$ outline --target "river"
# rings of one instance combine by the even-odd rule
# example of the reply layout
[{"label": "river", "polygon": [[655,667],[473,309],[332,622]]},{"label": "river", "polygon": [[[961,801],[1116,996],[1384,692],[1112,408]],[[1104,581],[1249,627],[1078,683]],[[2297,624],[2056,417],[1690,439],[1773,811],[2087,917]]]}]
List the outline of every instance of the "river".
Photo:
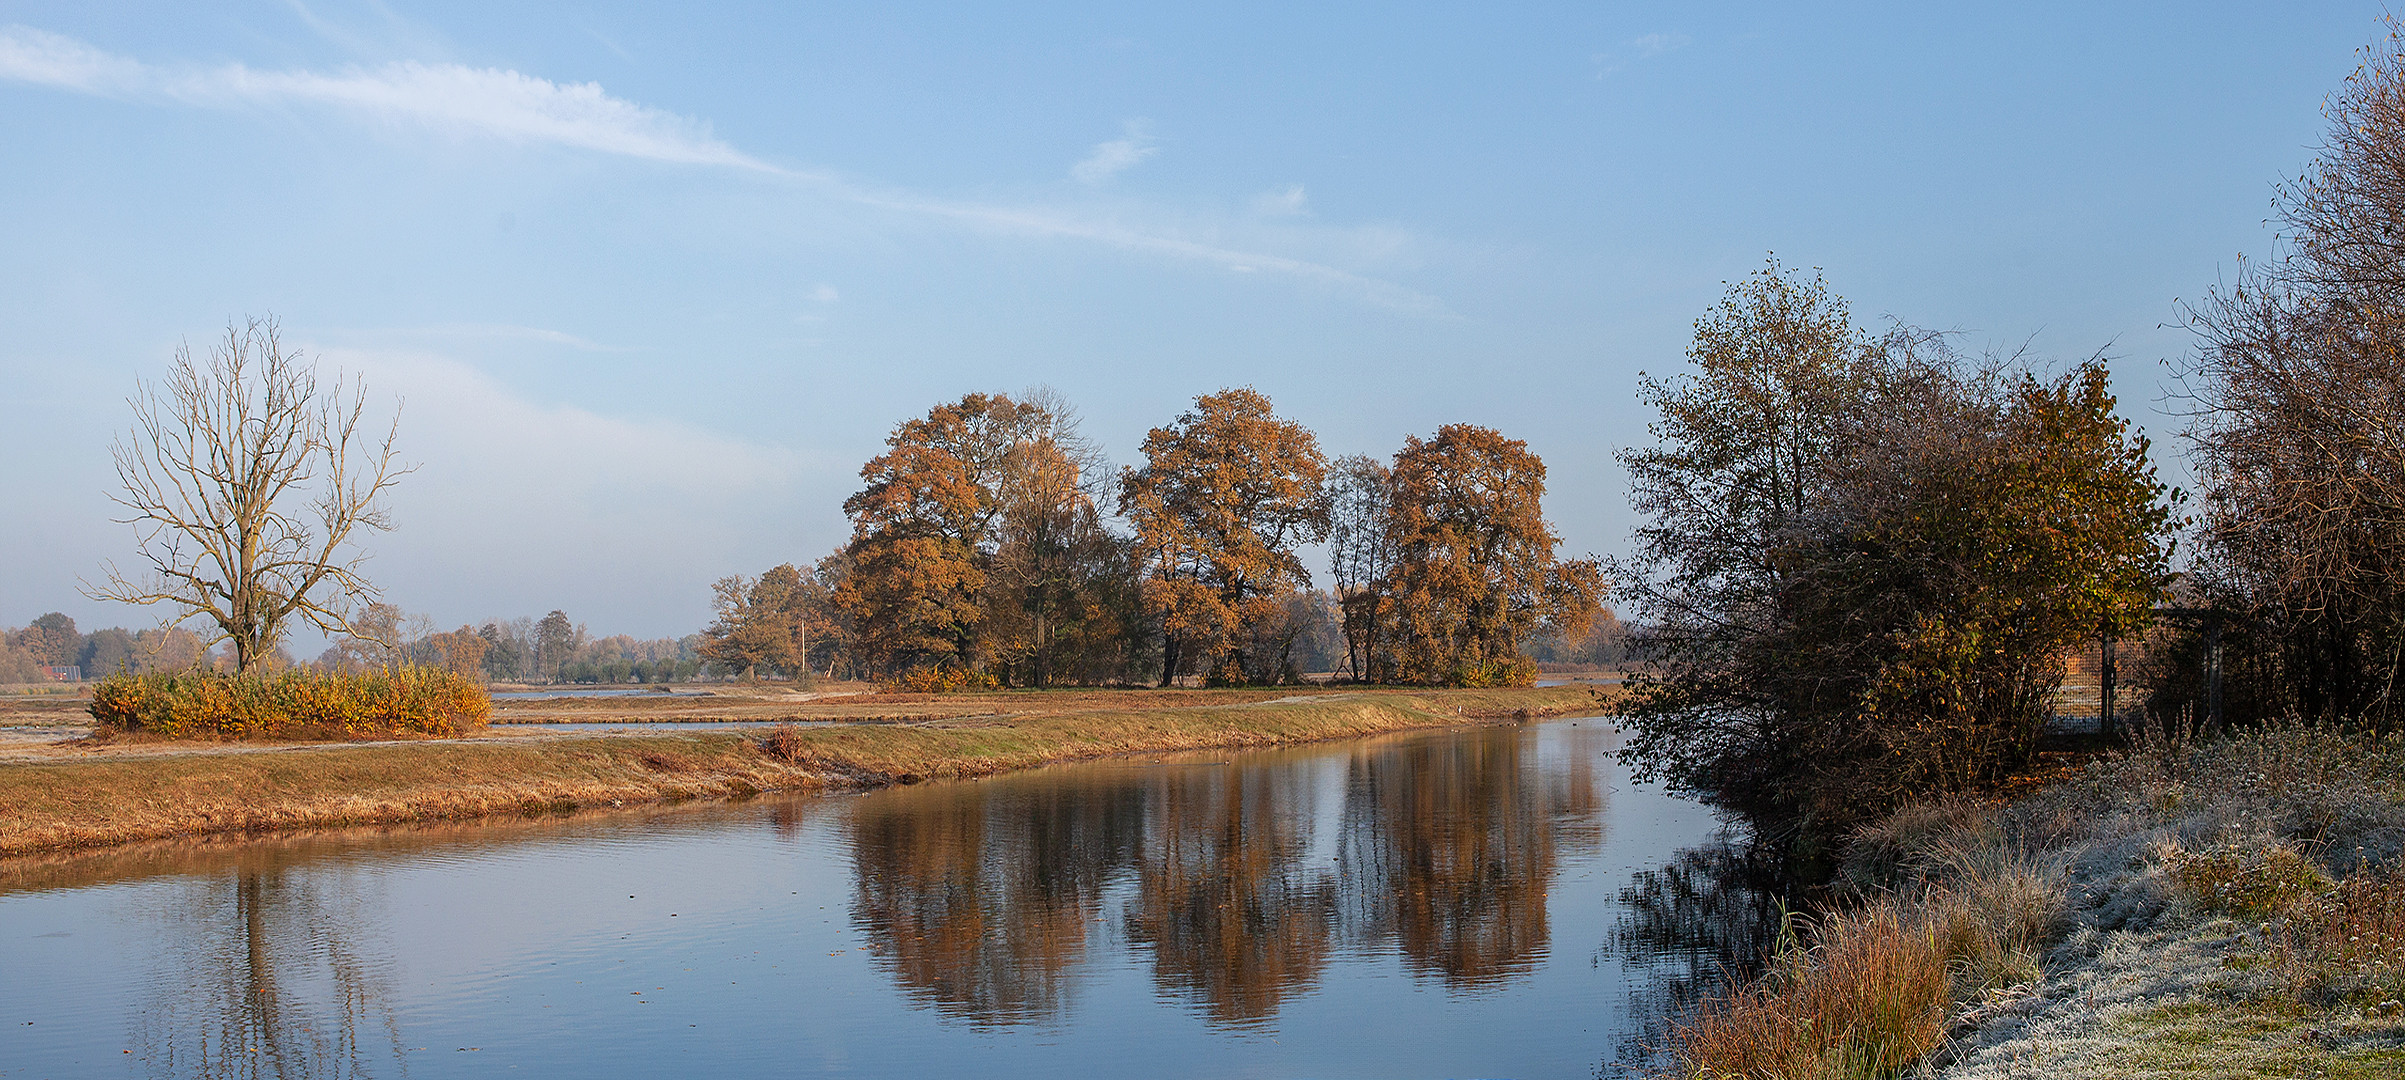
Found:
[{"label": "river", "polygon": [[970,782],[517,820],[175,843],[0,864],[0,1077],[729,1076],[1593,1077],[1662,1006],[1665,981],[1698,964],[1703,946],[1644,931],[1633,888],[1716,834],[1707,809],[1630,780],[1601,721],[1589,719],[1402,735],[1359,742],[1060,766]]}]

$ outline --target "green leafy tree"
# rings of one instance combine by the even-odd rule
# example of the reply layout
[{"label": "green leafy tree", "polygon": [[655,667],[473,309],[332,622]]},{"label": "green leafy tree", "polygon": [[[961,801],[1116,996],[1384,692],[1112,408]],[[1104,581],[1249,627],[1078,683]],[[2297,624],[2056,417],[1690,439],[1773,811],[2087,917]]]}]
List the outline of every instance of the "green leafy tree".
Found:
[{"label": "green leafy tree", "polygon": [[111,627],[95,631],[85,637],[77,663],[81,666],[87,678],[96,678],[121,671],[133,671],[138,646],[134,635],[121,628]]},{"label": "green leafy tree", "polygon": [[539,676],[550,681],[560,681],[565,668],[574,661],[577,650],[583,645],[585,636],[582,627],[573,624],[563,611],[555,609],[535,624],[533,632],[534,666]]},{"label": "green leafy tree", "polygon": [[1630,706],[1630,756],[1644,771],[1757,818],[1823,837],[1914,795],[1973,787],[2027,761],[2068,648],[2101,632],[2141,626],[2166,578],[2171,502],[2148,461],[2146,441],[2115,415],[2102,364],[2092,360],[2051,381],[1968,362],[1945,351],[1942,340],[1902,331],[1875,342],[1854,333],[1822,284],[1792,282],[1776,265],[1739,286],[1698,327],[1691,377],[1643,384],[1662,414],[1658,447],[1626,454],[1646,524],[1637,558],[1614,575],[1650,618],[1663,671]]},{"label": "green leafy tree", "polygon": [[498,681],[530,679],[534,677],[534,651],[533,620],[524,618],[489,621],[476,631],[486,645],[484,656],[484,672],[488,679]]}]

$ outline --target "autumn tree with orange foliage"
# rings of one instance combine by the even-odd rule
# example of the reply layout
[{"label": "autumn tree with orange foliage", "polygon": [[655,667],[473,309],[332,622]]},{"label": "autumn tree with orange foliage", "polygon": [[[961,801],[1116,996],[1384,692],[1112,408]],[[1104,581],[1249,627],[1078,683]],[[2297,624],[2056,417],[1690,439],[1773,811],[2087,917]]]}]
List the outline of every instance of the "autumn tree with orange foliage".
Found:
[{"label": "autumn tree with orange foliage", "polygon": [[861,470],[869,485],[844,504],[856,527],[832,587],[850,658],[863,674],[899,674],[921,669],[974,672],[1025,685],[1048,685],[1060,675],[1091,682],[1123,659],[1134,607],[1125,545],[1103,527],[1090,487],[1103,471],[1099,452],[1078,434],[1074,410],[1050,391],[1039,389],[1018,400],[999,394],[971,394],[897,426],[884,452]]},{"label": "autumn tree with orange foliage", "polygon": [[988,665],[1011,684],[1042,687],[1061,682],[1096,683],[1124,672],[1132,661],[1132,645],[1138,634],[1138,597],[1128,544],[1105,526],[1090,487],[1103,472],[1100,455],[1075,434],[1075,416],[1064,403],[1041,392],[1032,400],[1049,419],[1045,429],[1020,447],[1003,481],[1003,510],[992,553],[986,560],[988,583],[981,636]]},{"label": "autumn tree with orange foliage", "polygon": [[1119,507],[1136,529],[1136,548],[1145,562],[1144,605],[1160,619],[1164,640],[1164,686],[1197,660],[1214,683],[1274,682],[1283,676],[1293,634],[1280,632],[1284,598],[1312,581],[1295,549],[1324,538],[1330,521],[1324,482],[1328,465],[1309,429],[1276,416],[1267,397],[1247,387],[1199,397],[1172,425],[1151,430],[1142,446],[1147,464],[1123,474]]},{"label": "autumn tree with orange foliage", "polygon": [[1545,468],[1524,442],[1484,427],[1459,424],[1442,426],[1432,441],[1410,436],[1392,465],[1387,547],[1395,560],[1384,589],[1391,598],[1394,674],[1400,681],[1484,686],[1526,683],[1535,669],[1521,653],[1521,641],[1543,628],[1569,637],[1583,633],[1597,610],[1603,580],[1594,560],[1559,561],[1553,556],[1559,540],[1542,515]]},{"label": "autumn tree with orange foliage", "polygon": [[1001,395],[970,394],[955,402],[934,407],[925,418],[903,421],[887,439],[888,450],[864,464],[860,474],[869,485],[843,504],[854,525],[850,569],[838,592],[838,604],[850,613],[859,652],[876,668],[894,672],[921,666],[975,668],[986,578],[984,563],[1002,507],[1000,481],[1015,451],[1042,419],[1040,412]]},{"label": "autumn tree with orange foliage", "polygon": [[741,672],[754,679],[763,667],[798,679],[807,671],[808,613],[813,595],[809,585],[792,563],[774,567],[755,580],[736,575],[714,583],[716,620],[704,633],[700,656],[725,670]]}]

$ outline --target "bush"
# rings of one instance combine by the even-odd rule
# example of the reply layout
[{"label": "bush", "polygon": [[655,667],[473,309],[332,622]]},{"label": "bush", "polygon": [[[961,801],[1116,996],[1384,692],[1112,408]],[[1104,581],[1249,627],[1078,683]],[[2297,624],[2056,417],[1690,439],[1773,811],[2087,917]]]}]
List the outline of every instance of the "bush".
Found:
[{"label": "bush", "polygon": [[788,723],[779,725],[757,741],[755,745],[760,752],[775,759],[789,763],[801,763],[809,759],[809,749],[799,730],[795,725]]},{"label": "bush", "polygon": [[1534,685],[1537,669],[1533,662],[1516,657],[1480,660],[1460,667],[1451,672],[1445,681],[1456,687],[1478,689]]},{"label": "bush", "polygon": [[2329,879],[2313,862],[2288,844],[2274,843],[2257,850],[2230,849],[2200,854],[2182,854],[2171,867],[2171,880],[2181,895],[2197,907],[2208,912],[2259,919],[2284,913],[2307,902],[2332,887]]},{"label": "bush", "polygon": [[361,673],[322,673],[303,669],[236,675],[197,669],[182,672],[110,675],[95,686],[90,712],[104,731],[202,739],[358,740],[456,736],[484,729],[490,713],[490,698],[482,685],[462,675],[430,667],[405,666],[384,671]]}]

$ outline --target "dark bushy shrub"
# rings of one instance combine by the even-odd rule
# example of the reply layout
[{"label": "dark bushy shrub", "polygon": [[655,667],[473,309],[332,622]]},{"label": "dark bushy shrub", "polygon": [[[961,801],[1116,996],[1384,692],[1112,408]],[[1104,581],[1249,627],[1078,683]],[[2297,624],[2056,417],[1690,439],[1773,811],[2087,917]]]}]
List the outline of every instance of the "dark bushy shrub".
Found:
[{"label": "dark bushy shrub", "polygon": [[436,668],[407,666],[384,671],[350,674],[296,670],[238,675],[198,669],[172,673],[110,675],[95,686],[90,712],[103,730],[178,738],[340,740],[446,737],[481,731],[487,724],[492,703],[483,686],[466,676]]}]

